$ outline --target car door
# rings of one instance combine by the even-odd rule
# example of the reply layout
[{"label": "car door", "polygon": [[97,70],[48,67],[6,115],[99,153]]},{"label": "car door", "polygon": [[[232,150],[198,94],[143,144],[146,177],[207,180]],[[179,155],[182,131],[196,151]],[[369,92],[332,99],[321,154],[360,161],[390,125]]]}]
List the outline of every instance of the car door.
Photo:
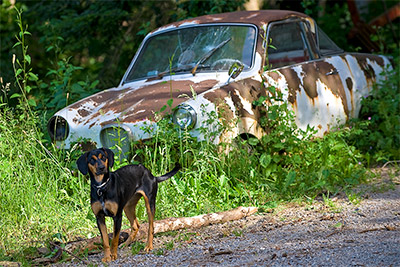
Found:
[{"label": "car door", "polygon": [[316,33],[312,28],[309,22],[302,20],[291,19],[285,21],[272,23],[268,26],[267,37],[269,44],[267,48],[267,57],[266,64],[267,70],[263,73],[267,85],[273,85],[281,91],[290,103],[296,116],[296,123],[301,129],[306,129],[308,124],[318,130],[319,136],[328,130],[339,121],[345,122],[351,112],[351,96],[348,91],[344,87],[339,72],[348,72],[348,68],[341,64],[339,69],[337,66],[342,61],[338,54],[327,58],[321,57],[317,48],[317,43],[315,40]]}]

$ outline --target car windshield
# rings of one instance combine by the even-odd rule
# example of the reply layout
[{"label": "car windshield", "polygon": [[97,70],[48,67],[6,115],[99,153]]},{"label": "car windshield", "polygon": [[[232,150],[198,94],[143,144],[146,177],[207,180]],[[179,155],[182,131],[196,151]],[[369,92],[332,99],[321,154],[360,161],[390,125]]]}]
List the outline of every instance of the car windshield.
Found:
[{"label": "car windshield", "polygon": [[127,82],[140,79],[167,75],[182,72],[190,72],[195,73],[203,71],[227,71],[234,62],[240,61],[248,70],[252,65],[253,55],[256,37],[256,31],[255,27],[246,25],[242,26],[237,25],[231,26],[227,25],[219,26],[200,26],[191,27],[170,31],[156,35],[147,39],[144,44],[134,64],[125,80]]}]

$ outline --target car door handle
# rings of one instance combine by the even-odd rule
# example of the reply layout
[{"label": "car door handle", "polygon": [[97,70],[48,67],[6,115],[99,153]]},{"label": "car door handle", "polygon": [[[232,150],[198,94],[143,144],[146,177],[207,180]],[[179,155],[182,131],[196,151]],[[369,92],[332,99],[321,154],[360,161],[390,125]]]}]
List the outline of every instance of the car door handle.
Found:
[{"label": "car door handle", "polygon": [[335,68],[334,70],[329,71],[331,72],[326,73],[327,76],[332,75],[338,74],[338,72]]}]

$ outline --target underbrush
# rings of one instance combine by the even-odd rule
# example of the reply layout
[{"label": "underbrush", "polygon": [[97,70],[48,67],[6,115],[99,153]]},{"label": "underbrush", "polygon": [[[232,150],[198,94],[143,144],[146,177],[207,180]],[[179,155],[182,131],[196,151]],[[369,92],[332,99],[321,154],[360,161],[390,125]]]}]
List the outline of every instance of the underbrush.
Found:
[{"label": "underbrush", "polygon": [[41,142],[42,134],[38,132],[36,126],[37,120],[32,117],[21,120],[9,108],[0,109],[0,208],[0,259],[9,254],[24,256],[24,250],[30,247],[46,246],[47,241],[52,240],[57,233],[61,234],[67,241],[79,236],[87,236],[94,229],[88,196],[89,192],[88,182],[85,178],[72,176],[67,167],[71,159],[61,160],[61,156],[50,152]]},{"label": "underbrush", "polygon": [[[372,97],[364,100],[367,116],[351,122],[350,127],[341,127],[321,138],[313,138],[313,129],[299,130],[294,123],[294,116],[278,91],[272,87],[266,88],[268,95],[252,104],[264,109],[264,120],[260,123],[270,133],[259,140],[251,137],[245,140],[234,140],[233,143],[216,145],[208,140],[200,141],[190,136],[187,131],[179,129],[171,123],[168,117],[160,121],[154,138],[143,143],[133,144],[132,154],[128,160],[116,161],[114,168],[139,160],[156,175],[164,174],[177,162],[181,162],[182,170],[172,178],[160,184],[158,193],[156,218],[190,216],[234,208],[241,205],[258,206],[260,211],[271,208],[284,201],[312,199],[319,195],[327,196],[340,191],[346,191],[355,185],[364,182],[368,175],[366,166],[399,159],[399,93],[398,68],[371,92]],[[90,185],[88,179],[77,173],[75,162],[81,152],[78,145],[69,151],[59,150],[45,140],[43,131],[38,128],[40,121],[38,114],[33,111],[36,105],[33,99],[27,96],[39,79],[29,68],[30,60],[22,37],[29,34],[20,21],[21,34],[17,44],[23,49],[21,61],[16,60],[14,66],[21,93],[13,96],[19,100],[19,105],[13,109],[3,102],[0,107],[0,259],[26,260],[37,252],[28,248],[45,246],[52,240],[65,242],[98,234],[94,216],[90,209],[89,196]],[[226,128],[217,115],[210,119],[219,125],[219,133],[209,133],[205,127],[202,132],[216,136]],[[139,219],[147,219],[144,206],[141,201],[137,212]],[[129,223],[125,220],[123,228],[127,228]]]}]

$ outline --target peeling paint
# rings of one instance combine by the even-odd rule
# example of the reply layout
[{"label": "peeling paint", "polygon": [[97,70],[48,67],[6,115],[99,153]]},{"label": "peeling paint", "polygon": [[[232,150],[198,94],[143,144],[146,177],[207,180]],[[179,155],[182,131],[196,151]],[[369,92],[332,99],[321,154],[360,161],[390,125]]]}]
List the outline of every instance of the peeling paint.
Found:
[{"label": "peeling paint", "polygon": [[200,24],[231,23],[255,24],[259,30],[252,68],[242,72],[236,79],[231,79],[227,85],[228,73],[221,72],[215,73],[182,74],[165,77],[130,82],[125,84],[123,79],[118,87],[105,90],[81,100],[59,111],[54,115],[63,117],[68,121],[70,134],[65,143],[67,149],[72,142],[82,138],[91,139],[96,146],[101,146],[100,132],[107,127],[120,125],[129,132],[133,140],[147,139],[152,137],[148,131],[144,131],[143,127],[157,128],[153,115],[167,104],[168,99],[173,99],[173,108],[184,102],[193,107],[197,114],[197,124],[191,133],[201,139],[207,138],[197,128],[206,126],[213,133],[219,125],[205,125],[209,115],[216,111],[220,119],[230,123],[233,128],[216,137],[215,142],[224,141],[244,133],[260,138],[268,132],[260,126],[261,114],[265,114],[261,107],[253,105],[254,101],[267,94],[266,87],[273,86],[283,94],[284,99],[288,101],[295,114],[296,124],[304,130],[309,126],[316,127],[319,137],[334,127],[339,121],[343,122],[350,118],[358,116],[361,98],[368,95],[374,83],[383,78],[380,74],[386,65],[390,65],[389,60],[383,56],[355,53],[341,53],[267,71],[263,71],[264,41],[262,37],[271,22],[283,20],[291,21],[295,18],[309,21],[312,33],[309,38],[315,38],[316,26],[314,20],[303,14],[291,11],[269,10],[261,11],[244,11],[204,16],[185,20],[167,25],[153,31],[150,35],[185,27],[193,27]]}]

